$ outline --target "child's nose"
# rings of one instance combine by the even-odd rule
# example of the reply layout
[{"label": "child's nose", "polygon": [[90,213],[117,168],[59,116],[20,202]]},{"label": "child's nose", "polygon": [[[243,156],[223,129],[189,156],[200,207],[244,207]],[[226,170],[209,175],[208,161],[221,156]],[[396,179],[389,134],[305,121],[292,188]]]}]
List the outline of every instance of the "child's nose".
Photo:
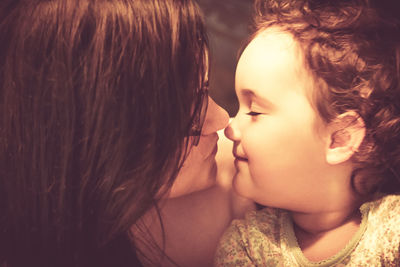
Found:
[{"label": "child's nose", "polygon": [[208,106],[206,115],[202,131],[202,135],[208,135],[213,133],[226,127],[229,121],[229,116],[227,112],[221,107],[216,103],[214,101],[210,96],[208,99]]},{"label": "child's nose", "polygon": [[234,118],[225,129],[224,132],[225,136],[229,139],[233,141],[239,141],[240,139],[240,133],[237,127],[237,122],[236,118]]}]

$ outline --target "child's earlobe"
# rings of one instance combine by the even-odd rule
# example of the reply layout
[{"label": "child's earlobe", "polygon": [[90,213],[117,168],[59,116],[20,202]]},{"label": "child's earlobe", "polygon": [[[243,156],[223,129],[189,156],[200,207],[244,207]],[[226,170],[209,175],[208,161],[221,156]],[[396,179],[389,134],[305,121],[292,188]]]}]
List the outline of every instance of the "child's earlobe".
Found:
[{"label": "child's earlobe", "polygon": [[330,123],[329,128],[330,139],[327,148],[326,157],[327,163],[334,165],[335,164],[339,164],[345,162],[351,158],[353,154],[357,151],[363,140],[365,136],[365,125],[363,120],[357,113],[352,111],[348,111],[338,116],[334,121]]}]

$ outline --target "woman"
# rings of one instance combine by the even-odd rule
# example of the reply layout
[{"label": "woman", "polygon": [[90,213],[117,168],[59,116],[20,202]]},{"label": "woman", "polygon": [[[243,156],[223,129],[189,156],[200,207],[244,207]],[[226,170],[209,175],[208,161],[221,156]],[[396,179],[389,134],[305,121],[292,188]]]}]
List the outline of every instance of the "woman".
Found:
[{"label": "woman", "polygon": [[[198,146],[193,148],[179,173],[168,197],[160,202],[160,210],[153,208],[143,216],[139,222],[132,226],[131,230],[139,241],[138,245],[143,253],[141,260],[148,266],[188,266],[193,267],[212,266],[216,246],[223,232],[229,225],[232,219],[243,217],[245,212],[254,208],[253,202],[239,196],[232,190],[232,180],[235,170],[233,163],[232,143],[227,140],[222,131],[218,131],[219,138],[218,143],[218,151],[216,155],[212,151],[218,138],[215,132],[219,127],[226,124],[227,115],[221,112],[221,108],[210,98],[202,133]],[[212,146],[206,144],[212,142]]]},{"label": "woman", "polygon": [[[202,19],[196,6],[189,0],[16,0],[7,0],[0,3],[0,101],[1,105],[0,140],[0,265],[5,266],[140,266],[137,254],[143,260],[147,250],[142,245],[142,238],[134,237],[130,228],[138,222],[162,200],[166,199],[181,167],[197,145],[202,145],[200,137],[208,102],[206,83],[207,41]],[[214,131],[225,126],[221,124]]]}]

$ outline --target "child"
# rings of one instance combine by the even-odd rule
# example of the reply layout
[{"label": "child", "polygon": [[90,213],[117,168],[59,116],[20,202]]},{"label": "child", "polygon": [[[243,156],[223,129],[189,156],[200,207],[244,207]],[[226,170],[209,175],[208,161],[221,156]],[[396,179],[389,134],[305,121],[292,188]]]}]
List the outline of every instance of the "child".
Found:
[{"label": "child", "polygon": [[244,220],[235,220],[225,233],[216,252],[215,262],[216,266],[400,266],[400,44],[399,8],[387,2],[362,0],[340,1],[265,0],[257,2],[256,33],[241,55],[236,71],[236,91],[240,104],[239,113],[224,133],[234,142],[233,151],[237,172],[232,184],[238,193],[267,207],[261,210],[248,213]]}]

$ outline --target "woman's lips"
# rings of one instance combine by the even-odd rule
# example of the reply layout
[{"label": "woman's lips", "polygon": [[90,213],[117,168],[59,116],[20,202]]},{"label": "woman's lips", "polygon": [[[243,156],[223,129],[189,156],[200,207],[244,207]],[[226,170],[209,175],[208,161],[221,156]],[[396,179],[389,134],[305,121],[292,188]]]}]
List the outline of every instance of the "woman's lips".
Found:
[{"label": "woman's lips", "polygon": [[211,153],[211,155],[215,156],[217,154],[218,150],[218,146],[216,143],[215,147]]},{"label": "woman's lips", "polygon": [[216,155],[218,151],[218,146],[216,143],[214,147],[207,157],[208,158],[214,158]]},{"label": "woman's lips", "polygon": [[193,147],[193,151],[196,151],[193,153],[199,153],[199,155],[201,155],[202,160],[210,158],[215,156],[218,150],[218,140],[219,138],[216,132],[212,134],[208,135],[202,135],[199,142],[198,146]]},{"label": "woman's lips", "polygon": [[204,155],[206,155],[207,158],[214,157],[215,157],[218,150],[218,142],[219,138],[217,134],[216,133],[211,135],[203,137],[205,142],[207,141],[209,149]]}]

